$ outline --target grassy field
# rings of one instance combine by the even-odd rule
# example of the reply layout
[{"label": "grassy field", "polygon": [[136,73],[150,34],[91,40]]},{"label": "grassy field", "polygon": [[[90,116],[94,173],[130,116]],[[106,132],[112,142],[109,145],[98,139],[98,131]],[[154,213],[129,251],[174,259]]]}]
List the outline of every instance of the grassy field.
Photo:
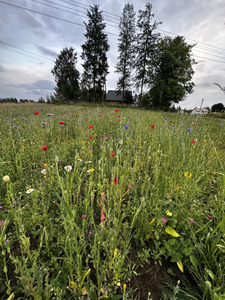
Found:
[{"label": "grassy field", "polygon": [[0,230],[0,299],[14,299],[70,299],[151,299],[155,300],[164,299],[225,299],[225,183],[224,168],[225,146],[225,124],[222,119],[211,116],[194,116],[141,110],[137,108],[105,106],[61,106],[31,104],[0,105],[0,178]]}]

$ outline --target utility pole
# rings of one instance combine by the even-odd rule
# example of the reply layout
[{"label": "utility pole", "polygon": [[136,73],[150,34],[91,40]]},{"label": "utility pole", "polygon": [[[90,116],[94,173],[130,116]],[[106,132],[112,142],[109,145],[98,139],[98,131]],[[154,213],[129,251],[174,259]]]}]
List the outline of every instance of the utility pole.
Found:
[{"label": "utility pole", "polygon": [[202,107],[204,99],[203,97],[200,108],[200,113],[202,111]]}]

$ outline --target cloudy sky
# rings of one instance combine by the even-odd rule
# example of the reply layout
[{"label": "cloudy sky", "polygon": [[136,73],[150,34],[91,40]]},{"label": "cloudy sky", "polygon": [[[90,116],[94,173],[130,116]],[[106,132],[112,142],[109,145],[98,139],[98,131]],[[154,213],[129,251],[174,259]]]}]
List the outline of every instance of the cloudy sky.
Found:
[{"label": "cloudy sky", "polygon": [[[85,41],[85,27],[83,22],[87,22],[86,11],[90,5],[98,4],[103,13],[107,26],[105,30],[108,34],[110,49],[108,53],[110,72],[107,79],[107,89],[115,89],[118,75],[114,72],[118,54],[117,50],[119,29],[118,28],[119,21],[124,5],[129,1],[121,0],[11,0],[0,0],[0,98],[7,97],[25,98],[36,100],[42,96],[50,95],[53,91],[55,84],[54,79],[51,73],[56,57],[64,47],[74,47],[78,55],[77,69],[82,73],[81,46]],[[204,97],[203,106],[209,106],[221,102],[225,104],[225,94],[213,83],[218,83],[225,87],[225,11],[224,0],[151,0],[152,10],[155,16],[154,20],[162,23],[158,28],[162,36],[168,35],[173,36],[180,35],[186,37],[186,42],[192,44],[197,43],[193,50],[193,57],[199,63],[194,67],[195,73],[193,79],[195,86],[193,94],[187,96],[186,100],[180,103],[180,107],[191,108],[201,105],[201,101]],[[139,9],[144,9],[147,2],[143,0],[131,0],[128,2],[133,4],[137,15]]]}]

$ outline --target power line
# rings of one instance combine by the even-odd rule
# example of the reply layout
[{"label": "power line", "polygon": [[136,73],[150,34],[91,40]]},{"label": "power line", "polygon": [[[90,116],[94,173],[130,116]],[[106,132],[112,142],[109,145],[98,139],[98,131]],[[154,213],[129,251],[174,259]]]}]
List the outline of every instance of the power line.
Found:
[{"label": "power line", "polygon": [[[53,16],[43,13],[33,10],[19,6],[9,3],[3,2],[5,1],[0,1],[0,3],[1,3],[15,7],[20,9],[29,11],[35,13],[42,15],[62,21],[72,24],[77,25],[82,27],[86,27],[84,25],[74,22],[70,21],[60,18]],[[104,32],[111,35],[118,36],[118,35],[108,32]]]},{"label": "power line", "polygon": [[[54,8],[61,11],[69,13],[75,15],[80,16],[79,14],[71,12],[71,11],[66,10],[59,8],[58,8],[54,6],[49,5],[35,0],[30,0],[33,1],[35,3],[40,3],[38,4],[44,5],[48,7]],[[62,6],[76,11],[78,11],[77,10],[74,9],[67,6],[59,5]],[[118,28],[118,26],[110,25],[112,24],[106,24],[113,27]],[[111,22],[112,22],[116,24],[117,23],[106,19],[104,20]],[[55,4],[54,2],[50,1],[47,2]],[[79,11],[77,12],[83,13],[85,12],[83,12]],[[85,16],[81,16],[87,18],[86,14]],[[58,5],[60,4],[56,4]]]},{"label": "power line", "polygon": [[[15,7],[21,9],[25,10],[42,15],[62,21],[72,24],[77,25],[82,27],[86,27],[84,25],[74,22],[70,21],[60,18],[43,13],[33,10],[19,6],[13,4],[7,3],[3,1],[0,0],[0,4],[1,3]],[[222,63],[225,63],[225,62],[219,61],[204,57],[202,57],[194,55],[194,56],[209,60]],[[119,35],[107,32],[104,32],[110,35],[116,36],[118,37]]]},{"label": "power line", "polygon": [[[73,0],[69,0],[74,3],[74,5],[78,5],[76,6],[83,8],[87,8],[88,7],[89,9],[90,5],[87,5]],[[120,16],[115,14],[111,13],[108,12],[103,10],[103,12],[109,15],[110,17],[110,15],[114,16],[115,19],[118,18],[120,19]],[[62,0],[60,1],[67,2],[63,0]],[[76,2],[78,4],[75,4]],[[82,7],[83,6],[85,7]]]},{"label": "power line", "polygon": [[[215,48],[220,50],[225,51],[225,49],[224,48],[220,48],[215,46],[213,46],[209,44],[203,43],[205,42],[200,42],[196,40],[185,37],[185,39],[193,41],[207,46],[210,47]],[[177,36],[179,35],[163,30],[162,30],[158,28],[156,29],[159,31],[160,31],[171,34]]]},{"label": "power line", "polygon": [[203,57],[195,55],[194,53],[193,56],[205,59],[217,62],[224,63],[225,63],[225,61],[219,61],[208,58]]}]

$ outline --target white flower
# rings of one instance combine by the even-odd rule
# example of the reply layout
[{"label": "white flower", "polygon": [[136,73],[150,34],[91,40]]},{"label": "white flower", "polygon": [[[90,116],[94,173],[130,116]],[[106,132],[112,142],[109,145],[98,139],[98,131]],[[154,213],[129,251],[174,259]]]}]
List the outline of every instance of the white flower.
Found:
[{"label": "white flower", "polygon": [[9,183],[10,181],[10,177],[7,175],[3,177],[3,181],[6,183]]},{"label": "white flower", "polygon": [[33,190],[32,188],[29,189],[25,192],[28,194],[34,191]]},{"label": "white flower", "polygon": [[48,170],[44,169],[40,172],[45,175],[46,175],[47,171]]},{"label": "white flower", "polygon": [[86,164],[91,163],[92,163],[92,161],[85,161],[85,163],[88,163]]},{"label": "white flower", "polygon": [[64,168],[67,172],[71,172],[72,168],[72,166],[70,165],[66,166]]},{"label": "white flower", "polygon": [[82,159],[79,159],[77,160],[82,162]]}]

